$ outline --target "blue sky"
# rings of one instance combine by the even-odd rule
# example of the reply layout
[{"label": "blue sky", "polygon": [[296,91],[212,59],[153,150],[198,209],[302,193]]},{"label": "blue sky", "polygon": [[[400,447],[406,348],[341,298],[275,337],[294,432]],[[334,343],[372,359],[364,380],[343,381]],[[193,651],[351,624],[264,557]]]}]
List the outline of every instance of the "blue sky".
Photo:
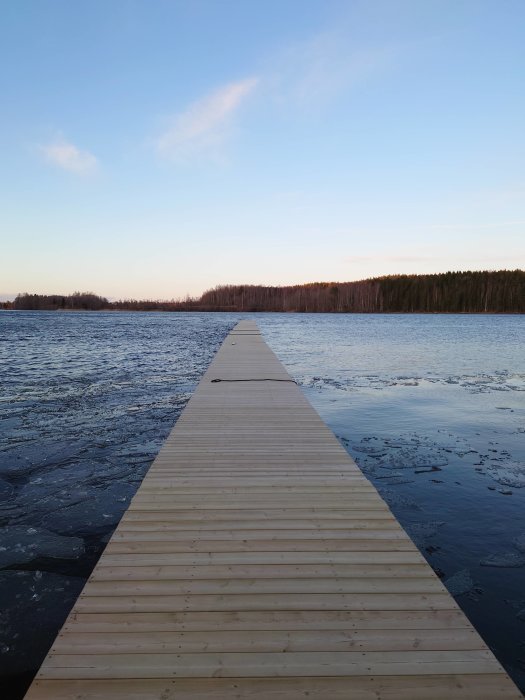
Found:
[{"label": "blue sky", "polygon": [[93,291],[112,297],[169,298],[195,294],[221,283],[298,283],[319,280],[344,281],[385,274],[438,272],[453,269],[496,269],[525,267],[525,2],[521,0],[344,0],[123,0],[79,2],[56,0],[0,0],[2,19],[0,23],[0,293]]}]

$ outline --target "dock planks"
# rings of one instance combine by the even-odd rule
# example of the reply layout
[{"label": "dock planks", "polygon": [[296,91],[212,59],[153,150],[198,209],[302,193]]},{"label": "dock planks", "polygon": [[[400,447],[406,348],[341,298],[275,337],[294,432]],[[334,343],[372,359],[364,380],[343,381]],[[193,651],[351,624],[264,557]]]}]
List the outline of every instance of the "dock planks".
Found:
[{"label": "dock planks", "polygon": [[191,700],[243,698],[247,700],[295,700],[301,698],[332,700],[486,700],[522,698],[519,692],[379,496],[305,398],[260,336],[256,323],[244,321],[230,333],[158,455],[91,576],[27,694],[26,700]]}]

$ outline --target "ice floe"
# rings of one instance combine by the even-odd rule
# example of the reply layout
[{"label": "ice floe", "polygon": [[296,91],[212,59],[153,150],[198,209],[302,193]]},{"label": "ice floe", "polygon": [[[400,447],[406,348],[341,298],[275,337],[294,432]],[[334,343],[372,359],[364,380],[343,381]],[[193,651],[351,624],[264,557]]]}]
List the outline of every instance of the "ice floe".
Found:
[{"label": "ice floe", "polygon": [[462,595],[469,592],[474,588],[475,584],[468,569],[462,569],[444,580],[444,584],[450,593],[454,596]]},{"label": "ice floe", "polygon": [[84,552],[84,541],[78,537],[66,537],[38,527],[15,526],[0,527],[0,568],[19,566],[39,558],[70,559],[78,559]]}]

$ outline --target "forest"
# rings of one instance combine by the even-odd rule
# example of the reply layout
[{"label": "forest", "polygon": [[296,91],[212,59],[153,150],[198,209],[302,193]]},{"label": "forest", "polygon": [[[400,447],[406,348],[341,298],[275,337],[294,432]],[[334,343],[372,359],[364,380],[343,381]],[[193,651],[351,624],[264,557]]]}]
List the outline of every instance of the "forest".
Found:
[{"label": "forest", "polygon": [[288,286],[234,285],[221,285],[205,292],[199,297],[165,301],[128,299],[113,301],[90,292],[76,292],[70,295],[19,294],[14,301],[2,303],[4,309],[20,310],[133,311],[180,311],[293,312],[316,313],[320,312],[343,313],[525,313],[525,271],[517,269],[512,271],[461,271],[422,275],[393,275],[351,282],[322,282]]}]

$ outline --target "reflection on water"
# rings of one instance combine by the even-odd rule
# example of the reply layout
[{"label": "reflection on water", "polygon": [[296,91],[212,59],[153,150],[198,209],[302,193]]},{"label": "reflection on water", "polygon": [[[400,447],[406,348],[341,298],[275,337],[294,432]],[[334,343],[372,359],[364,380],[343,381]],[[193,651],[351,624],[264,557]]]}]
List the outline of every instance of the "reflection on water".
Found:
[{"label": "reflection on water", "polygon": [[[383,497],[446,585],[516,681],[525,687],[525,371],[522,348],[525,322],[521,316],[318,315],[254,314],[269,344]],[[12,677],[8,699],[19,698],[38,665],[147,469],[237,314],[77,313],[0,313],[0,431],[0,601],[0,674]],[[34,621],[39,620],[39,636],[34,635]]]}]

